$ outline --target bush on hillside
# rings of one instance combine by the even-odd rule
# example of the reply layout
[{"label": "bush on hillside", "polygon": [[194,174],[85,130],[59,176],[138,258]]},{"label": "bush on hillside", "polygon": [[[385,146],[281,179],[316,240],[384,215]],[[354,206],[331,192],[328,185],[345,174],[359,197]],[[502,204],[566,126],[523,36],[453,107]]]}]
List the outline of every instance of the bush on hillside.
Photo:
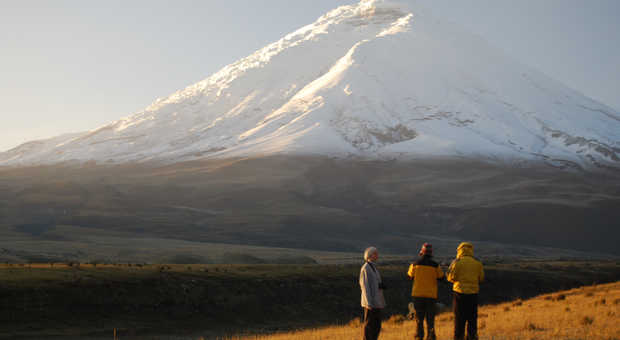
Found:
[{"label": "bush on hillside", "polygon": [[208,259],[204,257],[198,255],[192,254],[177,254],[165,261],[166,263],[175,264],[201,264],[210,263]]},{"label": "bush on hillside", "polygon": [[316,260],[310,257],[306,256],[300,256],[290,256],[288,257],[282,256],[269,261],[270,263],[277,264],[317,264]]},{"label": "bush on hillside", "polygon": [[225,253],[219,262],[227,264],[263,264],[268,262],[265,260],[255,256],[243,253]]}]

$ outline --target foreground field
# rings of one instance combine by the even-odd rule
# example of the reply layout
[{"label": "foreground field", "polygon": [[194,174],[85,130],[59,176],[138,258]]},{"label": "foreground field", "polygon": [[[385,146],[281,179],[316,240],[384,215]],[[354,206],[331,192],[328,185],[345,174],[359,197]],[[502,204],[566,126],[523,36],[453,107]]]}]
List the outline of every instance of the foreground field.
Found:
[{"label": "foreground field", "polygon": [[[211,340],[233,335],[261,335],[292,331],[296,329],[318,329],[323,326],[336,324],[345,325],[360,315],[358,277],[360,264],[330,265],[276,265],[270,264],[236,265],[195,264],[189,265],[88,264],[0,264],[0,339],[46,339],[79,340],[110,339],[115,328],[121,330],[121,339],[142,340],[195,340],[201,337]],[[597,283],[620,281],[620,263],[612,261],[519,261],[486,264],[487,279],[480,297],[481,305],[491,305]],[[407,262],[386,263],[381,265],[382,278],[389,288],[386,292],[387,306],[385,313],[389,316],[406,314],[411,282],[406,279]],[[391,322],[386,327],[385,335],[411,332],[412,326],[408,321],[402,324]],[[439,326],[440,334],[445,337],[451,329],[447,315],[442,315]],[[439,289],[441,302],[449,305],[449,285],[441,283]],[[488,318],[502,316],[504,306],[497,315],[484,311],[486,318],[480,318],[488,330],[493,326]],[[533,331],[550,328],[534,319],[524,320],[533,323]],[[346,327],[332,331],[357,334],[358,322],[355,329]],[[597,313],[592,321],[595,328],[601,321]],[[527,310],[528,302],[511,308]],[[353,339],[358,336],[338,335],[337,339]],[[613,299],[607,298],[606,305],[615,303]]]},{"label": "foreground field", "polygon": [[[480,307],[479,312],[479,335],[481,339],[535,339],[539,340],[554,339],[620,339],[620,282],[609,284],[587,286],[557,293],[542,295],[534,298]],[[273,340],[327,340],[356,339],[360,337],[361,331],[359,320],[354,320],[347,325],[337,326],[259,337],[233,337],[228,340],[248,340],[252,339]],[[415,334],[415,323],[395,314],[384,324],[380,339],[387,340],[413,339]],[[453,321],[451,312],[445,312],[438,316],[436,324],[438,339],[452,339]]]}]

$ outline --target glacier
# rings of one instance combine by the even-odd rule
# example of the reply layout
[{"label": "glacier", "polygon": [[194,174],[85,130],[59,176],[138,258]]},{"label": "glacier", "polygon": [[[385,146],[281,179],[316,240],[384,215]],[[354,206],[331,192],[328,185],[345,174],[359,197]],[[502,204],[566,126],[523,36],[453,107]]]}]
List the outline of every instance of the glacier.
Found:
[{"label": "glacier", "polygon": [[98,163],[154,162],[171,163],[213,158],[258,157],[273,155],[324,155],[332,157],[358,157],[374,159],[403,159],[455,157],[504,162],[540,161],[555,165],[573,165],[581,167],[620,167],[620,114],[604,104],[595,101],[508,56],[482,39],[432,15],[413,0],[363,0],[357,4],[338,7],[305,26],[245,58],[231,64],[204,80],[156,101],[144,110],[93,130],[25,143],[0,155],[0,166],[19,166],[94,161]]}]

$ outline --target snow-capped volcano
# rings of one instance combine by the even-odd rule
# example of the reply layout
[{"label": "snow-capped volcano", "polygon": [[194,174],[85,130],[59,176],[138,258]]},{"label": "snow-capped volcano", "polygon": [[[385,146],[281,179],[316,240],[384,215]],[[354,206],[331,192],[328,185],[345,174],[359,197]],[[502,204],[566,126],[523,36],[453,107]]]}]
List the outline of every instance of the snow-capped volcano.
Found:
[{"label": "snow-capped volcano", "polygon": [[278,154],[312,154],[340,156],[354,155],[373,158],[454,156],[513,160],[541,160],[596,165],[620,166],[620,114],[511,59],[482,40],[428,14],[411,1],[365,0],[356,5],[339,7],[306,26],[230,65],[202,81],[157,101],[142,111],[92,131],[24,144],[0,155],[0,165],[47,164],[68,161],[122,162],[156,160],[175,162],[195,159]]}]

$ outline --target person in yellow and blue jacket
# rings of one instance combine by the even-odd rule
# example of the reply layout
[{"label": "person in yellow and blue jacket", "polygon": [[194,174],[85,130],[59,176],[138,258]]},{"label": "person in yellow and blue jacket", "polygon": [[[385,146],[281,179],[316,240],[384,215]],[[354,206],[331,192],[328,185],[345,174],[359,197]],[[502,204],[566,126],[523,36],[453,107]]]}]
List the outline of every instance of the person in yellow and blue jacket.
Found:
[{"label": "person in yellow and blue jacket", "polygon": [[456,259],[451,264],[447,276],[447,280],[453,283],[454,337],[455,340],[463,340],[465,335],[465,326],[467,323],[467,340],[478,340],[477,329],[477,318],[479,285],[484,279],[484,272],[482,263],[474,258],[473,245],[467,242],[463,242],[458,246]]},{"label": "person in yellow and blue jacket", "polygon": [[426,320],[427,332],[427,340],[436,340],[434,324],[438,289],[437,280],[443,278],[444,274],[439,264],[432,260],[432,245],[428,243],[424,243],[419,253],[420,258],[409,266],[408,273],[408,277],[413,281],[412,293],[417,331],[415,338],[420,340],[424,339],[424,320]]}]

